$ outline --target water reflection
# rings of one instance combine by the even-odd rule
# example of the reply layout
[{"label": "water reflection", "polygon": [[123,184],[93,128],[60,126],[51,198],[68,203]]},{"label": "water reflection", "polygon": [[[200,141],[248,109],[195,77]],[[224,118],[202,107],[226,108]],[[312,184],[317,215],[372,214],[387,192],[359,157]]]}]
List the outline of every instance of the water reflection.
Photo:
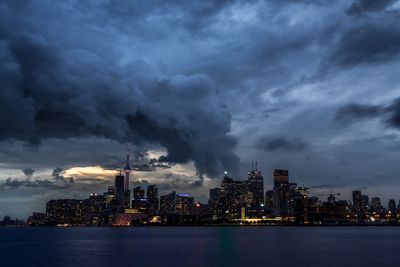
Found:
[{"label": "water reflection", "polygon": [[400,247],[400,227],[394,227],[231,227],[144,227],[136,228],[0,228],[0,266],[60,266],[64,267],[95,266],[197,266],[326,266],[399,266],[396,257]]}]

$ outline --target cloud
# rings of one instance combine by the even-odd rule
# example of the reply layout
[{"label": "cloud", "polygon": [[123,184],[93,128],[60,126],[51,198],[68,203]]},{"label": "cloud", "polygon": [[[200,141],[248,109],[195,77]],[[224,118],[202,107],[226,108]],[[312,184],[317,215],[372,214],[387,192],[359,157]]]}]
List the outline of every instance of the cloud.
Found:
[{"label": "cloud", "polygon": [[262,137],[258,142],[257,146],[256,147],[270,151],[280,150],[291,151],[301,151],[305,150],[308,146],[308,144],[304,141],[298,138],[290,139],[284,138],[286,137]]},{"label": "cloud", "polygon": [[3,184],[0,184],[0,188],[8,188],[15,189],[23,187],[30,188],[38,188],[59,189],[65,189],[70,187],[73,182],[66,182],[66,180],[63,180],[62,182],[47,179],[35,179],[33,180],[29,179],[25,179],[23,180],[14,178],[13,180],[10,176]]},{"label": "cloud", "polygon": [[[45,140],[52,138],[60,139],[97,137],[138,144],[154,143],[167,148],[167,154],[158,160],[163,161],[182,163],[194,161],[199,174],[214,176],[224,169],[234,169],[240,159],[232,152],[236,145],[236,138],[230,135],[231,115],[218,92],[218,88],[215,83],[209,76],[198,73],[187,75],[162,75],[149,64],[139,58],[132,59],[129,63],[121,64],[112,63],[115,57],[114,51],[104,52],[102,46],[88,40],[76,40],[75,46],[71,47],[62,37],[52,32],[30,30],[30,26],[18,19],[26,15],[24,8],[35,7],[32,1],[33,6],[27,6],[20,10],[11,5],[5,6],[16,14],[7,17],[10,24],[17,19],[20,23],[16,24],[13,33],[5,33],[0,55],[2,62],[0,69],[0,82],[4,85],[0,94],[0,124],[10,126],[0,133],[0,139],[5,140],[13,139],[22,140],[34,146],[38,146]],[[214,9],[219,10],[218,6],[210,6],[210,11],[205,11],[204,17]],[[94,44],[89,49],[87,44]]]},{"label": "cloud", "polygon": [[[39,177],[32,179],[32,176],[35,170],[28,168],[23,170],[26,177],[25,179],[11,178],[6,179],[4,183],[0,185],[1,189],[7,188],[11,188],[15,189],[23,187],[26,188],[38,188],[61,189],[66,189],[71,187],[74,183],[74,177],[65,177],[62,175],[63,169],[59,167],[53,169],[50,179],[42,179]],[[91,182],[95,182],[95,178],[94,180]]]},{"label": "cloud", "polygon": [[400,51],[400,27],[398,23],[399,18],[399,14],[391,14],[379,19],[365,19],[353,22],[350,27],[349,27],[340,34],[340,38],[329,58],[330,63],[336,66],[345,67],[352,67],[363,64],[375,64],[389,62],[398,59]]},{"label": "cloud", "polygon": [[359,120],[365,118],[374,118],[380,116],[384,110],[381,106],[375,105],[368,105],[351,103],[340,108],[336,111],[335,117],[335,121],[340,122],[350,122],[355,120]]},{"label": "cloud", "polygon": [[33,173],[34,175],[35,170],[31,168],[26,168],[21,171],[28,177],[32,177]]},{"label": "cloud", "polygon": [[400,97],[392,102],[392,104],[387,107],[387,110],[390,114],[389,119],[388,117],[387,122],[390,126],[395,127],[400,129]]},{"label": "cloud", "polygon": [[347,12],[350,15],[359,15],[370,12],[378,12],[383,10],[387,7],[396,2],[396,0],[381,0],[377,1],[373,0],[356,0],[358,1],[354,1],[348,9]]},{"label": "cloud", "polygon": [[387,105],[371,105],[350,103],[338,109],[336,112],[334,120],[341,123],[350,123],[359,121],[364,119],[379,118],[383,119],[386,125],[392,127],[396,128],[400,128],[400,98],[397,98]]},{"label": "cloud", "polygon": [[74,178],[72,177],[65,177],[62,175],[61,174],[63,171],[63,169],[59,167],[58,167],[54,169],[53,170],[52,175],[51,175],[56,182],[63,182],[64,184],[73,183],[74,183]]}]

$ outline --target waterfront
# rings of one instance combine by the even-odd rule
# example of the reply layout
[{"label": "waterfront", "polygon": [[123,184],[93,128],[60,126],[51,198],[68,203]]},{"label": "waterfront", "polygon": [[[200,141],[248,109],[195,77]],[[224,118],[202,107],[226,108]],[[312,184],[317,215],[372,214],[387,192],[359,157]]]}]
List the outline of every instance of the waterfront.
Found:
[{"label": "waterfront", "polygon": [[0,267],[15,266],[150,266],[305,266],[395,266],[400,266],[396,256],[400,248],[400,228],[396,227],[158,227],[112,228],[101,227],[87,228],[21,228],[0,228]]}]

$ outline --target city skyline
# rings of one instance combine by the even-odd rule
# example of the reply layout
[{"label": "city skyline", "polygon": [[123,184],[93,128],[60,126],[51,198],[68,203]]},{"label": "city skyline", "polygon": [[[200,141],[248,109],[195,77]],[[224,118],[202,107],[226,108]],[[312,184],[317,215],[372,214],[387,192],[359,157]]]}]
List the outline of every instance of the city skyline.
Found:
[{"label": "city skyline", "polygon": [[[289,188],[293,188],[301,193],[306,192],[304,196],[311,199],[316,198],[318,205],[325,203],[331,203],[345,201],[353,213],[360,213],[362,209],[365,210],[367,206],[373,205],[374,201],[378,201],[379,205],[382,209],[396,213],[399,208],[400,211],[400,200],[391,198],[387,200],[387,205],[385,206],[385,199],[382,199],[372,191],[369,194],[364,191],[352,189],[350,197],[340,192],[337,187],[334,194],[332,186],[329,192],[324,189],[321,191],[317,190],[313,192],[312,187],[301,185],[294,179],[289,179],[289,170],[275,169],[271,172],[271,177],[264,179],[258,165],[258,161],[251,161],[251,168],[247,174],[247,178],[239,178],[231,177],[229,173],[225,171],[220,185],[223,190],[232,190],[232,197],[238,193],[243,195],[240,201],[244,203],[248,203],[246,209],[241,211],[253,218],[262,217],[257,213],[252,214],[254,207],[263,207],[267,208],[272,216],[287,216],[286,206],[291,202],[288,192]],[[126,160],[123,166],[115,171],[116,175],[112,178],[113,183],[108,185],[108,191],[103,188],[104,193],[93,191],[90,193],[89,198],[100,196],[105,196],[104,200],[107,205],[112,201],[117,201],[121,207],[126,210],[133,209],[140,213],[145,213],[149,216],[161,215],[158,213],[167,209],[165,205],[169,206],[171,200],[167,200],[172,194],[177,197],[181,196],[186,197],[190,197],[192,202],[192,209],[196,205],[211,205],[215,194],[219,195],[222,194],[214,191],[219,188],[219,184],[215,187],[208,188],[208,196],[204,198],[185,192],[177,192],[175,188],[169,188],[170,191],[162,190],[159,195],[157,185],[148,182],[142,183],[139,181],[131,181],[130,178],[135,169],[131,167],[129,146],[126,155]],[[76,194],[75,197],[55,197],[58,201],[84,201],[88,195],[82,195],[76,200]],[[41,209],[28,211],[29,216],[33,214],[40,215],[44,207]],[[272,186],[266,185],[265,180],[272,180]],[[47,199],[46,211],[50,201],[56,201]],[[251,192],[250,199],[248,199],[246,192]],[[4,214],[5,218],[10,216],[10,214]],[[15,219],[26,219],[23,216]],[[67,180],[69,178],[58,178]],[[149,209],[154,211],[149,213]],[[107,186],[106,182],[102,185]],[[226,206],[225,209],[230,210]]]},{"label": "city skyline", "polygon": [[336,198],[342,194],[331,189],[329,193],[312,195],[309,188],[290,179],[289,170],[275,169],[272,174],[273,188],[264,190],[264,178],[258,167],[258,161],[253,162],[246,180],[236,180],[228,176],[229,172],[225,171],[220,186],[209,189],[209,197],[207,202],[195,201],[196,196],[191,196],[186,193],[173,191],[166,194],[159,194],[157,184],[148,184],[146,189],[139,183],[131,190],[129,177],[131,172],[128,149],[125,166],[114,178],[114,184],[109,186],[104,193],[91,193],[88,198],[80,199],[51,199],[46,202],[45,212],[33,211],[26,221],[5,216],[0,225],[9,226],[25,225],[34,226],[128,226],[151,225],[241,225],[245,224],[284,225],[377,225],[398,225],[400,216],[400,200],[390,199],[386,208],[380,197],[367,195],[360,190],[352,190],[352,200],[341,200]]},{"label": "city skyline", "polygon": [[[208,189],[219,185],[221,175],[227,170],[234,179],[245,179],[252,161],[257,160],[260,171],[268,175],[275,169],[289,169],[294,180],[319,192],[340,191],[344,198],[350,199],[353,189],[379,195],[385,203],[399,194],[400,116],[399,84],[400,50],[399,1],[338,0],[242,1],[111,1],[1,1],[0,6],[0,216],[26,217],[32,210],[39,210],[48,199],[67,198],[82,198],[112,182],[117,168],[125,167],[125,151],[131,147],[131,188],[138,182],[158,185],[159,192],[168,192],[173,188],[180,192],[189,192],[203,201],[207,200]],[[272,180],[265,179],[264,188],[271,188]]]}]

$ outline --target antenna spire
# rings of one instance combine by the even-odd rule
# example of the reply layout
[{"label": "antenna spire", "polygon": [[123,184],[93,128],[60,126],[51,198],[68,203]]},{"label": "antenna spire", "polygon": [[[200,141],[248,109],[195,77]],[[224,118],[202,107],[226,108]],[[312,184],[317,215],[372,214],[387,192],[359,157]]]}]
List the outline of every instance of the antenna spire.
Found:
[{"label": "antenna spire", "polygon": [[124,169],[125,172],[129,172],[131,171],[130,162],[129,164],[130,158],[130,147],[128,143],[127,154],[126,161],[126,165]]}]

